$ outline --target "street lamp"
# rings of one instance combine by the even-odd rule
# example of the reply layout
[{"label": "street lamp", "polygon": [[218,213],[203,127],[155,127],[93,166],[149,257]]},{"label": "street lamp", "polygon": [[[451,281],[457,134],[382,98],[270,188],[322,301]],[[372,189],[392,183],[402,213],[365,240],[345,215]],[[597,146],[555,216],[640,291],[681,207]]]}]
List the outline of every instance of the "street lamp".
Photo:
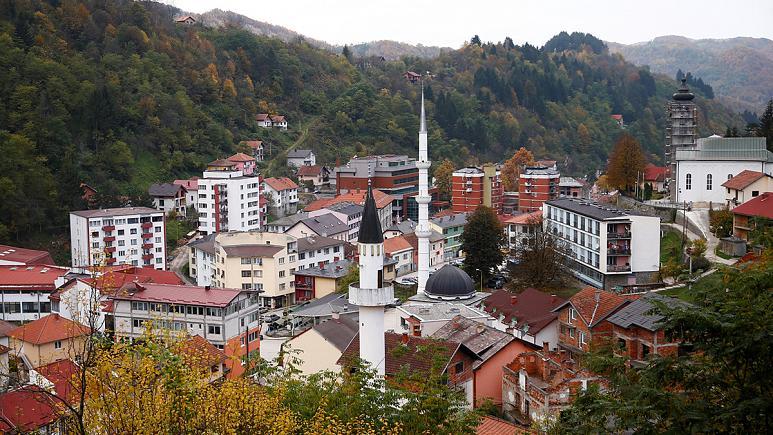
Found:
[{"label": "street lamp", "polygon": [[481,269],[476,268],[476,271],[478,271],[480,275],[480,288],[482,292],[483,290],[483,285],[482,280],[483,276],[482,271]]}]

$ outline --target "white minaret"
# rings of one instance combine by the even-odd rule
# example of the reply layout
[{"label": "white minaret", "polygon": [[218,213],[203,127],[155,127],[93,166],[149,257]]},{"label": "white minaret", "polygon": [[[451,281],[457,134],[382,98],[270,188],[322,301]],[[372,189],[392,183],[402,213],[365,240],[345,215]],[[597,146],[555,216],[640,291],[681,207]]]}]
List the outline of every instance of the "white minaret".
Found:
[{"label": "white minaret", "polygon": [[364,206],[358,240],[359,266],[359,282],[349,286],[349,303],[359,306],[359,325],[360,358],[371,366],[382,378],[385,374],[385,342],[384,307],[394,302],[394,291],[392,286],[383,282],[384,251],[382,230],[375,201],[372,192],[371,184],[369,180],[367,195]]},{"label": "white minaret", "polygon": [[415,232],[418,240],[418,283],[417,294],[423,295],[425,291],[426,283],[429,277],[430,254],[429,249],[429,239],[431,235],[431,230],[429,226],[429,205],[431,198],[429,191],[428,170],[431,165],[428,156],[428,143],[424,104],[423,83],[422,81],[420,123],[418,161],[415,163],[419,171],[419,190],[416,200],[418,204],[419,213],[418,218],[418,224]]}]

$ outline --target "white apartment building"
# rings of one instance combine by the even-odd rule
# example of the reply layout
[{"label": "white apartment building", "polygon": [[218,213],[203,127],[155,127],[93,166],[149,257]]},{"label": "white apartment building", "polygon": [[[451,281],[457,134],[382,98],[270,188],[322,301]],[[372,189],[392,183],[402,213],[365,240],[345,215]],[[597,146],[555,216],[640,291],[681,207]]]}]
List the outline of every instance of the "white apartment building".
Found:
[{"label": "white apartment building", "polygon": [[311,236],[297,239],[298,255],[297,270],[303,270],[312,267],[318,267],[323,264],[325,265],[345,259],[345,242],[334,238],[319,236]]},{"label": "white apartment building", "polygon": [[146,330],[146,323],[151,323],[156,330],[164,330],[201,336],[217,347],[223,349],[228,341],[243,334],[248,329],[256,328],[260,322],[258,292],[247,290],[178,285],[143,283],[132,283],[127,291],[118,293],[113,299],[114,328],[116,337],[134,339],[142,336]]},{"label": "white apartment building", "polygon": [[166,268],[166,249],[164,212],[144,207],[119,208],[75,211],[70,213],[71,255],[73,268],[79,268],[97,265],[117,265],[124,264],[136,266],[147,266],[162,270]]},{"label": "white apartment building", "polygon": [[218,232],[259,230],[261,228],[260,181],[259,176],[245,176],[242,171],[236,169],[236,163],[226,160],[217,160],[210,163],[202,178],[198,179],[198,194],[199,232],[205,235]]},{"label": "white apartment building", "polygon": [[342,222],[349,227],[348,234],[346,239],[349,243],[356,244],[359,233],[360,224],[362,217],[363,207],[354,203],[346,202],[341,202],[332,204],[324,208],[312,211],[308,213],[308,217],[315,217],[326,214],[331,214],[337,217]]},{"label": "white apartment building", "polygon": [[66,284],[67,269],[62,267],[41,265],[1,265],[0,270],[0,318],[5,321],[20,322],[27,322],[39,319],[51,313],[52,308],[49,296],[58,289]]},{"label": "white apartment building", "polygon": [[299,200],[298,195],[298,185],[290,179],[286,177],[277,178],[271,177],[263,180],[261,187],[264,194],[270,198],[268,205],[275,217],[283,217],[289,215],[296,214]]},{"label": "white apartment building", "polygon": [[660,264],[660,217],[639,215],[584,200],[561,198],[546,202],[543,207],[543,226],[546,231],[551,231],[558,236],[568,250],[570,270],[581,280],[599,288],[610,289],[616,286],[646,284],[656,281]]},{"label": "white apartment building", "polygon": [[188,243],[188,254],[189,276],[195,279],[197,286],[212,286],[214,271],[215,248],[214,245],[216,233],[213,233]]}]

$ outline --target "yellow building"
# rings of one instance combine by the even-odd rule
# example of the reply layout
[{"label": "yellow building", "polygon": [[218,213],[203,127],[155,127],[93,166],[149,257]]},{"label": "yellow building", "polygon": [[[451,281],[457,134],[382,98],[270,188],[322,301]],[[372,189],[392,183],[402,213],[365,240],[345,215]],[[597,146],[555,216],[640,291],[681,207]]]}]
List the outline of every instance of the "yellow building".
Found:
[{"label": "yellow building", "polygon": [[33,368],[53,362],[65,359],[76,360],[78,356],[84,352],[86,341],[91,330],[86,326],[55,314],[51,314],[17,328],[9,332],[10,346],[14,354],[26,360]]},{"label": "yellow building", "polygon": [[306,376],[325,371],[331,371],[336,372],[340,371],[340,366],[335,364],[358,331],[358,322],[348,316],[340,316],[335,312],[332,318],[316,325],[300,334],[283,344],[282,348],[288,357],[296,358],[300,361],[297,367],[300,375]]}]

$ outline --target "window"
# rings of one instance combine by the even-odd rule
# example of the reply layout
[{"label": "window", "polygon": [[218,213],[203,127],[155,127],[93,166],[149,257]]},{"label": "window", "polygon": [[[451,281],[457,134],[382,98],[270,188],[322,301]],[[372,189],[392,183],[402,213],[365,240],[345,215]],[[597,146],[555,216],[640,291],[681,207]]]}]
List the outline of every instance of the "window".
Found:
[{"label": "window", "polygon": [[579,334],[579,344],[582,345],[586,344],[586,334],[582,331],[580,331]]},{"label": "window", "polygon": [[645,360],[649,357],[650,353],[650,347],[646,345],[642,345],[641,359],[644,360]]},{"label": "window", "polygon": [[621,338],[618,338],[617,345],[618,349],[624,351],[626,350],[626,340]]},{"label": "window", "polygon": [[55,349],[61,349],[62,347],[62,342],[59,340],[58,340],[54,342]]},{"label": "window", "polygon": [[137,244],[137,239],[132,239],[131,241],[131,245],[135,245],[135,247],[138,243]]},{"label": "window", "polygon": [[706,178],[706,182],[707,186],[706,190],[712,190],[712,174],[707,174]]},{"label": "window", "polygon": [[755,197],[759,196],[759,191],[752,191],[752,197]]},{"label": "window", "polygon": [[284,264],[285,260],[285,258],[284,257],[280,257],[278,263],[281,264],[279,265]]},{"label": "window", "polygon": [[568,317],[568,323],[570,324],[574,323],[573,322],[576,318],[576,312],[574,308],[569,308]]},{"label": "window", "polygon": [[136,228],[132,228],[131,230],[130,228],[130,233],[131,235],[135,235],[137,234],[137,230]]},{"label": "window", "polygon": [[155,232],[161,232],[161,226],[156,226],[155,228]]},{"label": "window", "polygon": [[279,271],[279,277],[281,278],[285,277],[285,271],[283,270],[281,271]]},{"label": "window", "polygon": [[454,373],[458,375],[464,371],[464,361],[458,361],[454,366]]},{"label": "window", "polygon": [[249,270],[242,270],[241,272],[241,276],[244,277],[251,277],[251,271]]},{"label": "window", "polygon": [[691,190],[692,178],[691,174],[687,173],[689,174],[686,174],[685,183],[685,189],[687,190]]},{"label": "window", "polygon": [[118,240],[118,241],[117,245],[120,246],[125,246],[125,241],[123,240]]},{"label": "window", "polygon": [[221,327],[216,325],[208,325],[208,333],[211,334],[221,334]]},{"label": "window", "polygon": [[732,174],[728,174],[727,176],[727,180],[728,180],[732,179],[733,175]]}]

